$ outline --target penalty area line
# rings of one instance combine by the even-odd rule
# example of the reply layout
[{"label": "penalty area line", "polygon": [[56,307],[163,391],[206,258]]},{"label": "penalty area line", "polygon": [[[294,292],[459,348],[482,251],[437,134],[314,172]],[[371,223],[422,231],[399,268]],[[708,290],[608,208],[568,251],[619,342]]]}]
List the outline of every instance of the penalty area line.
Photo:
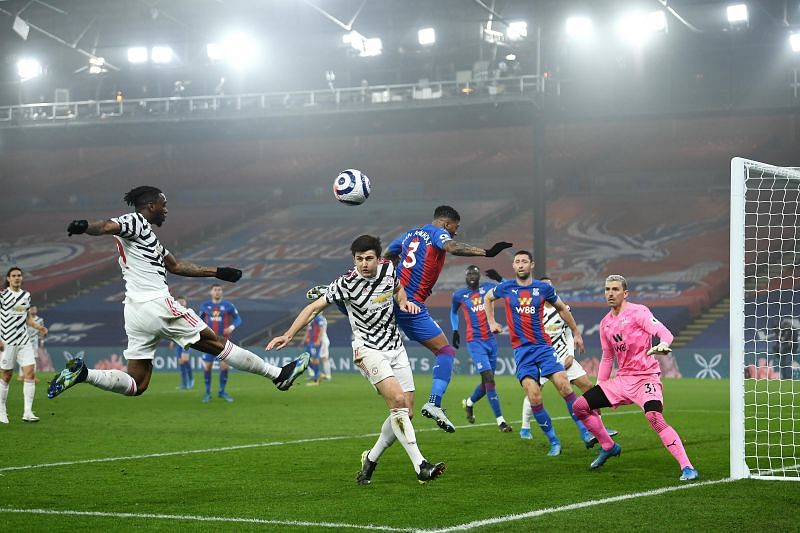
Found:
[{"label": "penalty area line", "polygon": [[411,532],[415,530],[407,528],[399,528],[388,526],[325,522],[299,521],[237,517],[229,517],[186,515],[153,514],[143,513],[124,513],[66,510],[48,509],[28,509],[0,508],[0,513],[11,513],[45,515],[95,517],[168,520],[179,521],[214,522],[272,525],[295,527],[317,527],[337,529],[353,529],[396,532]]},{"label": "penalty area line", "polygon": [[627,500],[660,495],[666,493],[684,490],[734,481],[730,477],[721,479],[711,480],[682,485],[665,487],[651,490],[627,494],[555,507],[546,508],[523,513],[506,515],[497,517],[479,520],[442,528],[417,530],[421,533],[448,533],[456,531],[464,531],[481,527],[543,516],[545,515],[597,506]]}]

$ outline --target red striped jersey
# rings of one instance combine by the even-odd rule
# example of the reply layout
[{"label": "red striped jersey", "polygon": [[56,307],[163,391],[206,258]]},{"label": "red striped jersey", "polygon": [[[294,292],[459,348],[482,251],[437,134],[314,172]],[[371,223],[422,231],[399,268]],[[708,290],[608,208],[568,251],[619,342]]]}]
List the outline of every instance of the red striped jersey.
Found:
[{"label": "red striped jersey", "polygon": [[494,297],[505,299],[506,311],[506,319],[513,348],[538,345],[552,345],[551,339],[543,327],[544,321],[544,302],[555,303],[558,297],[553,286],[537,280],[532,280],[531,285],[519,285],[516,280],[508,280],[502,282],[493,289]]},{"label": "red striped jersey", "polygon": [[459,327],[459,309],[463,312],[466,324],[466,342],[478,340],[488,340],[494,336],[490,330],[484,307],[484,295],[497,284],[486,282],[481,284],[474,290],[466,287],[453,291],[451,306],[451,324],[453,331],[457,331]]},{"label": "red striped jersey", "polygon": [[400,281],[406,292],[409,299],[417,303],[423,303],[429,297],[443,267],[446,253],[444,249],[444,244],[453,239],[447,230],[427,223],[424,227],[409,230],[391,243],[387,249],[390,253],[398,255],[401,259],[397,267]]}]

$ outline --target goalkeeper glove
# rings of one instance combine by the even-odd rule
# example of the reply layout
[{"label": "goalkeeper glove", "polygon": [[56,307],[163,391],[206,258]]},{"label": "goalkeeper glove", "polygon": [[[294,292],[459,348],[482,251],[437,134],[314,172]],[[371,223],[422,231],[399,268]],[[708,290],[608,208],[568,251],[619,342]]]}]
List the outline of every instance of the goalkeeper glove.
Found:
[{"label": "goalkeeper glove", "polygon": [[86,232],[88,228],[88,220],[74,220],[69,223],[67,230],[68,232],[68,236],[72,236],[74,234],[82,234]]},{"label": "goalkeeper glove", "polygon": [[458,331],[453,331],[452,338],[452,343],[451,343],[454,349],[458,349],[460,345],[460,335]]},{"label": "goalkeeper glove", "polygon": [[647,355],[664,354],[671,352],[672,350],[667,343],[662,342],[656,346],[652,347],[647,353]]},{"label": "goalkeeper glove", "polygon": [[494,281],[499,283],[503,281],[502,277],[497,270],[493,269],[486,269],[485,272],[486,276],[490,279]]},{"label": "goalkeeper glove", "polygon": [[241,270],[229,267],[218,267],[216,270],[215,277],[220,280],[227,281],[234,283],[238,281],[242,276],[242,272]]},{"label": "goalkeeper glove", "polygon": [[503,242],[499,242],[494,244],[491,248],[485,249],[485,253],[486,257],[495,257],[503,250],[511,247],[513,243]]}]

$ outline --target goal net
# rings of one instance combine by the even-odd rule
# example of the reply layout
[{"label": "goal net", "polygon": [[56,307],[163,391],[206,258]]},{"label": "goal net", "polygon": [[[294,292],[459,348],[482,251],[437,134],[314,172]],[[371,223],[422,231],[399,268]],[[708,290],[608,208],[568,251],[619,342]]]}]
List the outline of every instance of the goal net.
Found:
[{"label": "goal net", "polygon": [[800,228],[800,170],[779,167],[735,157],[731,163],[730,345],[731,363],[730,372],[731,478],[800,479],[800,341]]}]

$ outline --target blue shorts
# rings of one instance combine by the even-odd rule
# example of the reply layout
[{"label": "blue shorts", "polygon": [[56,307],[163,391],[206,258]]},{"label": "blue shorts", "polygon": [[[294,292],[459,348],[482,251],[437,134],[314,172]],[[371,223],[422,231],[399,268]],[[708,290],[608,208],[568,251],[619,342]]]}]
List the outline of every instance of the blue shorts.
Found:
[{"label": "blue shorts", "polygon": [[492,338],[488,340],[481,340],[468,342],[467,345],[476,373],[480,373],[487,370],[495,371],[497,362],[498,346],[495,339]]},{"label": "blue shorts", "polygon": [[537,345],[533,346],[526,346],[514,349],[515,361],[517,366],[516,375],[517,379],[521,382],[523,378],[530,377],[539,383],[542,377],[547,377],[557,372],[561,372],[565,371],[564,367],[561,363],[557,361],[553,347],[549,345]]},{"label": "blue shorts", "polygon": [[217,360],[217,356],[211,354],[203,353],[202,356],[202,360],[205,362],[213,362]]},{"label": "blue shorts", "polygon": [[419,314],[412,314],[402,311],[395,305],[395,311],[397,324],[409,339],[419,342],[426,341],[444,333],[438,324],[433,320],[424,304],[415,303],[421,308]]}]

